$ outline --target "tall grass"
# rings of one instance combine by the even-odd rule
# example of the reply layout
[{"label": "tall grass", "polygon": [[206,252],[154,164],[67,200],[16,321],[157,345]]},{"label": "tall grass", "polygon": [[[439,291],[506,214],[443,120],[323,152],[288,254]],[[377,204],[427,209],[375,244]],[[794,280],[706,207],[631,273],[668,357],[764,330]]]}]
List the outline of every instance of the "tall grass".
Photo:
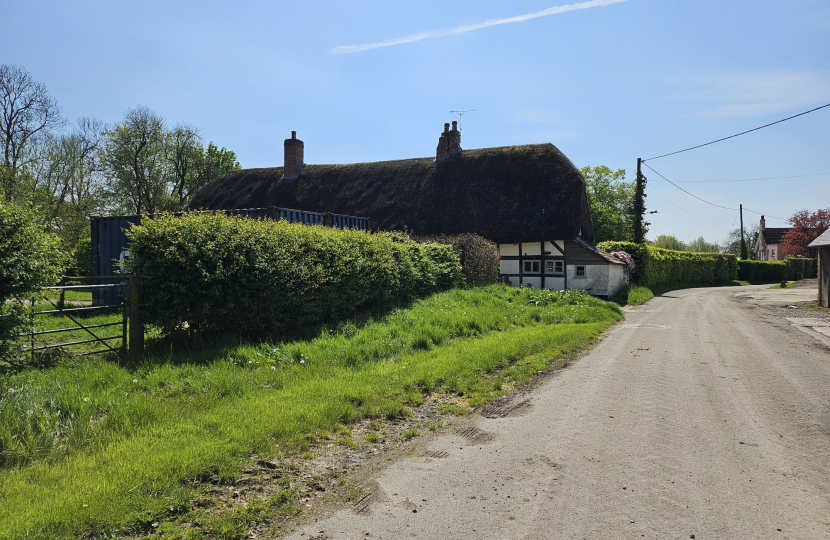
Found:
[{"label": "tall grass", "polygon": [[152,358],[132,369],[100,359],[68,363],[48,370],[19,373],[5,379],[0,397],[0,452],[4,467],[0,472],[0,538],[70,538],[107,535],[120,531],[139,533],[150,523],[170,518],[173,509],[189,505],[192,492],[184,483],[208,472],[232,479],[242,459],[254,453],[268,456],[280,451],[301,451],[326,434],[362,418],[393,418],[405,416],[431,392],[465,394],[473,405],[500,394],[504,380],[525,381],[551,361],[580,349],[621,315],[618,307],[580,293],[553,293],[493,286],[440,293],[363,325],[347,322],[325,329],[314,339],[284,343],[243,344],[229,348],[208,363],[193,357]]}]

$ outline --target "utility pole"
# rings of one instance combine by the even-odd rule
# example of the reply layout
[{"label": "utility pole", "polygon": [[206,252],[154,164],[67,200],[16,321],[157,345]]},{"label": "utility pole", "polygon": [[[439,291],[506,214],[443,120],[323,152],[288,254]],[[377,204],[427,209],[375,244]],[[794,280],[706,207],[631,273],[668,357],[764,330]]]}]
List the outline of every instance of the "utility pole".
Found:
[{"label": "utility pole", "polygon": [[748,251],[744,236],[744,231],[742,209],[742,204],[739,205],[740,221],[740,236],[741,234],[740,243],[740,257],[743,261],[748,259]]},{"label": "utility pole", "polygon": [[645,194],[646,178],[642,173],[641,169],[642,159],[638,157],[637,162],[636,184],[635,188],[634,211],[633,238],[635,243],[643,243],[645,234],[643,218],[645,213],[645,206],[644,202]]}]

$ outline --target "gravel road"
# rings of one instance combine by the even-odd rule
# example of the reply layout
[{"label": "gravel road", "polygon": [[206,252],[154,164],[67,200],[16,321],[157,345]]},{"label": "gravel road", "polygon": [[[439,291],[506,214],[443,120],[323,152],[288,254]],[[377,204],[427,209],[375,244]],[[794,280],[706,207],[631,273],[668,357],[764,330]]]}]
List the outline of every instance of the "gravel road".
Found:
[{"label": "gravel road", "polygon": [[734,288],[677,290],[630,310],[596,347],[565,369],[509,402],[453,426],[452,431],[424,441],[420,454],[399,459],[377,472],[366,499],[299,527],[287,537],[294,539],[451,539],[474,538],[513,539],[830,539],[830,347],[737,294]]}]

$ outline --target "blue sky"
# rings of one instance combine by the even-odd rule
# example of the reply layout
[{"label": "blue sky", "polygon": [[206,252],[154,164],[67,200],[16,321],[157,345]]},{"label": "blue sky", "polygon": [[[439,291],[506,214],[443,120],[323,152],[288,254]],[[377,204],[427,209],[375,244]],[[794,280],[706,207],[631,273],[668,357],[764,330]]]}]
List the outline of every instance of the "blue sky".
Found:
[{"label": "blue sky", "polygon": [[[442,124],[453,119],[449,110],[477,109],[464,117],[463,148],[474,148],[546,142],[556,144],[578,167],[602,164],[626,170],[632,179],[638,157],[648,158],[742,131],[830,102],[830,4],[825,0],[756,1],[734,0],[594,0],[587,2],[540,0],[513,2],[478,0],[399,2],[344,0],[292,2],[1,1],[0,63],[18,63],[49,88],[70,120],[86,115],[114,124],[129,109],[143,104],[173,123],[184,122],[200,127],[203,137],[235,151],[244,168],[282,165],[282,142],[294,129],[304,141],[307,163],[347,163],[433,155]],[[697,150],[648,163],[672,181],[714,181],[678,184],[705,200],[731,208],[739,206],[785,218],[797,210],[830,207],[830,173],[830,155],[829,108],[764,130]],[[687,241],[702,235],[709,241],[724,239],[738,213],[714,207],[684,194],[646,169],[651,227],[649,237],[670,233]],[[803,175],[808,177],[744,182],[723,181]],[[757,222],[759,216],[745,211],[745,223]],[[785,226],[784,222],[768,217],[767,226]]]}]

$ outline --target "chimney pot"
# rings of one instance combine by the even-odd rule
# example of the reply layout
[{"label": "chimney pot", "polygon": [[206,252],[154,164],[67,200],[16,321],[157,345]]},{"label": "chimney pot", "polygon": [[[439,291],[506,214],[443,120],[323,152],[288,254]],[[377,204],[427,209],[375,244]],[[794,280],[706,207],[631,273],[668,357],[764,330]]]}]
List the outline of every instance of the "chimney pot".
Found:
[{"label": "chimney pot", "polygon": [[294,139],[296,139],[296,131],[294,131],[292,130],[291,134],[291,138]]},{"label": "chimney pot", "polygon": [[444,131],[445,133],[449,131],[450,124],[449,123],[445,123],[444,126]]},{"label": "chimney pot", "polygon": [[452,121],[452,129],[453,131],[457,131],[457,121]]}]

